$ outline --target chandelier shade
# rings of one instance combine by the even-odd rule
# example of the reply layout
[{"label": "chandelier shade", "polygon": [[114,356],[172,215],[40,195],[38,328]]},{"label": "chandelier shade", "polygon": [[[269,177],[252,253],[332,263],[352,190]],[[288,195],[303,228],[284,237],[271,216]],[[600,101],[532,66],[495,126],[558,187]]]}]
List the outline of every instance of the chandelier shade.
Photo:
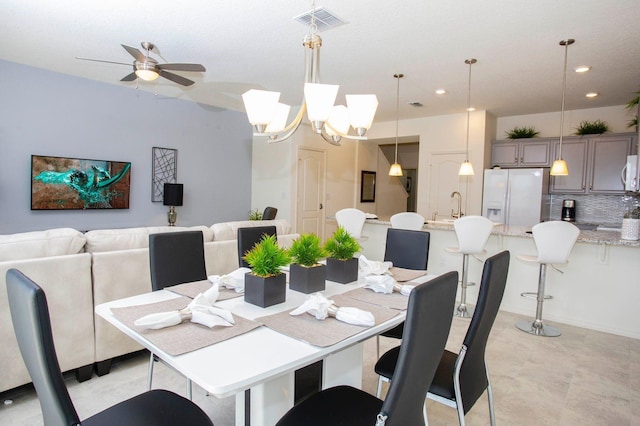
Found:
[{"label": "chandelier shade", "polygon": [[[245,92],[242,96],[248,120],[254,128],[254,136],[267,136],[269,144],[289,139],[298,128],[306,112],[314,132],[322,136],[324,140],[334,145],[340,145],[341,139],[366,140],[365,134],[372,124],[378,104],[377,97],[373,95],[346,95],[346,105],[334,112],[334,106],[339,88],[339,85],[319,84],[319,58],[322,39],[316,34],[317,28],[315,21],[315,3],[312,7],[309,31],[302,42],[305,49],[305,81],[301,106],[297,115],[290,123],[286,124],[290,108],[284,114],[285,108],[278,105],[280,93],[253,89]],[[352,126],[356,135],[348,133]]]},{"label": "chandelier shade", "polygon": [[146,81],[152,81],[156,80],[159,76],[158,72],[157,72],[153,70],[145,69],[137,69],[135,72],[136,76]]}]

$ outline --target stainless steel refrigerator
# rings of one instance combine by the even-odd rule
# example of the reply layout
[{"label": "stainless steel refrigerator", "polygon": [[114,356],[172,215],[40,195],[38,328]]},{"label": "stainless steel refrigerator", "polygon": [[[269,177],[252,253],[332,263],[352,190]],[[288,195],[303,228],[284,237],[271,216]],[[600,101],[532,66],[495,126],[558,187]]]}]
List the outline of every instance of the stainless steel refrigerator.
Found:
[{"label": "stainless steel refrigerator", "polygon": [[549,169],[543,168],[528,168],[524,169],[488,169],[484,171],[483,197],[482,214],[494,222],[515,226],[532,226],[542,221],[549,220],[550,213],[549,178]]}]

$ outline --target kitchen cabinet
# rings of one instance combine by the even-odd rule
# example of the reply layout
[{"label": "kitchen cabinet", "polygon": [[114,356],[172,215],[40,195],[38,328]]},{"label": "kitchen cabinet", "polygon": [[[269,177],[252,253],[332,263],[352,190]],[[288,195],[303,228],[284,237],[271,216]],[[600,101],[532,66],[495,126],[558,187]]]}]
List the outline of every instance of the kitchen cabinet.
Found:
[{"label": "kitchen cabinet", "polygon": [[[566,161],[569,172],[569,176],[555,176],[551,178],[550,192],[558,194],[570,193],[577,194],[621,194],[625,192],[621,176],[622,170],[626,163],[626,158],[631,152],[635,138],[633,134],[620,134],[618,135],[598,135],[564,138],[562,148],[562,157]],[[554,159],[558,157],[559,141],[553,144]]]},{"label": "kitchen cabinet", "polygon": [[495,140],[492,144],[491,166],[498,166],[507,168],[526,167],[550,167],[551,163],[550,152],[551,140],[541,140],[537,139],[503,140]]}]

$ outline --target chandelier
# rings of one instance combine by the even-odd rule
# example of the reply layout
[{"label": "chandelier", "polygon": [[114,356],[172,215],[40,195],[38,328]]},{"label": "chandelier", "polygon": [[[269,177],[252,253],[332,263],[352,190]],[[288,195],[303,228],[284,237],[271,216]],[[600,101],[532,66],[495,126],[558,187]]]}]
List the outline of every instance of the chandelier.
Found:
[{"label": "chandelier", "polygon": [[[315,20],[315,3],[314,3],[308,32],[303,41],[305,52],[305,74],[304,95],[300,110],[292,122],[286,125],[291,107],[279,102],[280,92],[276,92],[252,89],[246,92],[242,96],[248,119],[254,129],[254,136],[266,136],[269,143],[281,142],[291,137],[298,128],[306,112],[314,132],[322,136],[324,140],[334,145],[340,145],[342,138],[357,140],[366,140],[365,133],[371,127],[378,104],[377,95],[345,95],[347,105],[334,105],[339,86],[319,83],[319,63],[322,40],[317,34],[317,26]],[[356,135],[349,133],[351,127]]]}]

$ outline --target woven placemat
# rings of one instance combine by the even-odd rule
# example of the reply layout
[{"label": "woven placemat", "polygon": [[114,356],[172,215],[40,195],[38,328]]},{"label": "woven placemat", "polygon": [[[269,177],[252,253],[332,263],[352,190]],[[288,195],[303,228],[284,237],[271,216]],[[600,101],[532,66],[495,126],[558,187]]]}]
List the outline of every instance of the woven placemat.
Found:
[{"label": "woven placemat", "polygon": [[191,301],[187,296],[156,303],[111,309],[115,317],[128,327],[134,330],[160,348],[171,355],[180,355],[241,335],[262,325],[258,322],[246,319],[237,315],[233,315],[236,324],[230,327],[217,327],[209,328],[205,326],[187,321],[177,325],[155,330],[146,330],[133,324],[136,320],[148,314],[172,311],[185,308]]},{"label": "woven placemat", "polygon": [[[198,294],[203,293],[211,288],[212,284],[209,280],[202,280],[200,281],[190,282],[167,287],[164,289],[190,298],[195,298]],[[219,287],[219,295],[217,301],[221,301],[238,297],[243,296],[243,293],[239,293],[234,290],[221,287]]]},{"label": "woven placemat", "polygon": [[403,282],[412,281],[422,276],[427,274],[427,270],[415,270],[407,269],[396,267],[392,267],[389,269],[394,279],[398,282]]},{"label": "woven placemat", "polygon": [[[390,294],[381,293],[377,293],[370,289],[362,288],[358,288],[344,293],[342,295],[356,300],[374,305],[397,310],[406,310],[409,297],[403,295],[398,292],[394,292]],[[406,283],[406,285],[418,285],[417,283],[413,283]]]},{"label": "woven placemat", "polygon": [[[277,332],[319,347],[325,347],[333,345],[345,339],[361,332],[365,327],[345,323],[330,317],[324,320],[318,320],[313,316],[307,313],[296,316],[291,315],[288,311],[259,318],[260,322]],[[398,311],[369,304],[341,295],[330,297],[338,307],[353,307],[371,312],[374,316],[376,325],[388,320],[398,315]]]}]

